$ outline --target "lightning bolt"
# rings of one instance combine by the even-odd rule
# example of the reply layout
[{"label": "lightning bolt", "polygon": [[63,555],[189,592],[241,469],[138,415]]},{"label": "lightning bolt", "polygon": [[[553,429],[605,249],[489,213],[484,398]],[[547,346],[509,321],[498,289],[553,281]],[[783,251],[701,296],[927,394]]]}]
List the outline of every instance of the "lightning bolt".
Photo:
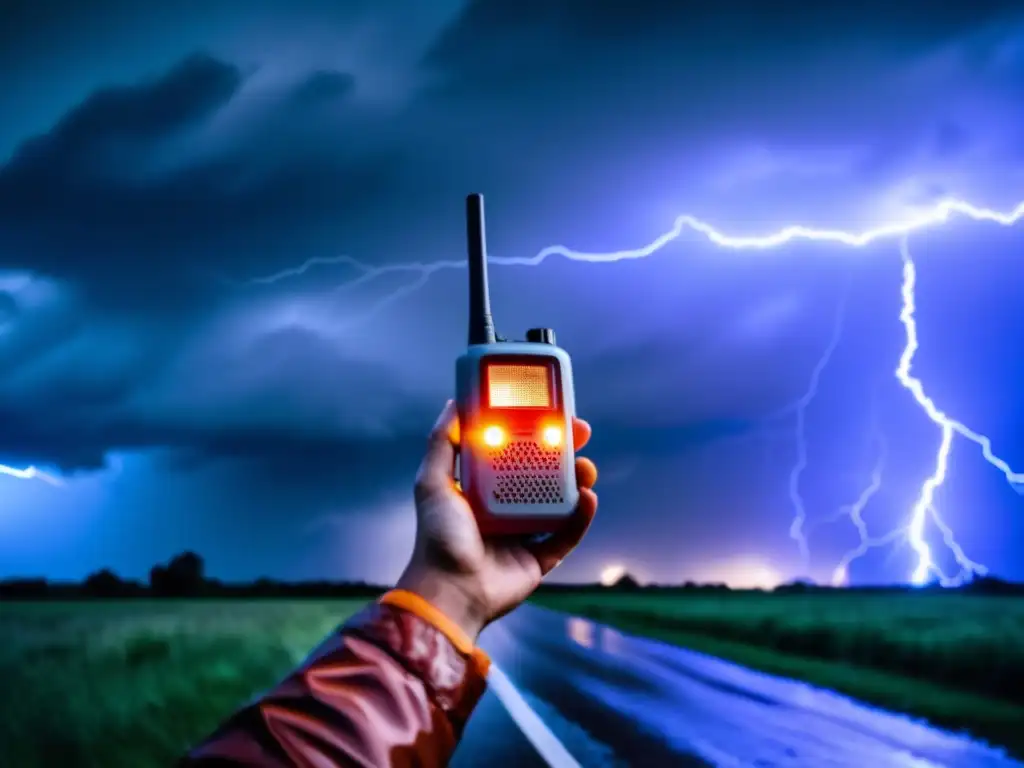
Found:
[{"label": "lightning bolt", "polygon": [[[912,363],[919,346],[915,312],[916,267],[909,249],[908,234],[900,236],[900,252],[903,265],[900,320],[904,328],[906,341],[895,375],[900,384],[909,391],[918,405],[940,429],[940,442],[937,450],[934,471],[924,482],[913,506],[908,524],[877,537],[871,537],[861,513],[881,486],[881,473],[885,458],[885,442],[879,431],[873,407],[872,431],[881,447],[871,481],[854,504],[842,509],[832,520],[848,515],[858,531],[860,542],[856,548],[846,553],[832,572],[832,585],[838,586],[848,583],[850,565],[872,549],[906,538],[917,555],[917,564],[909,580],[918,586],[934,578],[944,586],[955,586],[987,573],[987,568],[968,557],[935,507],[934,498],[936,491],[945,482],[954,436],[958,434],[979,446],[986,461],[1000,470],[1014,489],[1021,493],[1024,476],[1013,471],[1007,463],[993,453],[990,439],[943,413],[925,393],[922,382],[911,374]],[[812,373],[810,387],[797,405],[799,456],[791,476],[790,490],[796,512],[793,527],[797,530],[806,518],[802,502],[796,490],[799,475],[806,466],[806,446],[802,431],[802,415],[816,394],[818,379],[835,350],[836,332]],[[954,576],[947,575],[936,563],[924,535],[929,519],[938,530],[960,569]],[[808,553],[805,537],[798,540],[805,560]]]},{"label": "lightning bolt", "polygon": [[883,473],[887,457],[887,443],[878,423],[877,412],[877,404],[873,398],[872,402],[870,440],[877,451],[870,482],[853,503],[841,508],[836,518],[848,517],[856,528],[860,540],[858,546],[845,554],[834,569],[831,580],[833,587],[845,586],[849,580],[849,569],[851,564],[872,549],[885,546],[907,537],[906,529],[895,529],[882,536],[872,537],[862,514],[870,501],[881,489]]},{"label": "lightning bolt", "polygon": [[[985,459],[1002,472],[1013,487],[1020,492],[1020,484],[1024,478],[1011,470],[1006,462],[994,455],[988,438],[972,431],[940,410],[924,391],[923,383],[911,374],[912,364],[919,345],[915,313],[916,268],[909,249],[908,237],[904,235],[900,240],[900,252],[903,264],[902,299],[900,318],[906,332],[906,343],[895,374],[901,385],[911,393],[915,401],[940,430],[941,438],[932,475],[927,478],[913,507],[908,532],[910,542],[918,557],[918,563],[911,576],[912,583],[921,585],[934,576],[944,585],[951,586],[961,583],[975,574],[984,576],[985,568],[970,560],[955,541],[952,532],[942,519],[934,505],[935,492],[945,481],[954,434],[959,434],[980,446]],[[924,538],[924,529],[929,518],[938,527],[946,544],[953,552],[961,571],[956,577],[947,577],[936,564],[929,546]]]},{"label": "lightning bolt", "polygon": [[[1018,493],[1024,493],[1024,475],[1019,474],[993,452],[990,439],[943,413],[925,393],[922,382],[911,374],[911,365],[918,346],[914,296],[916,270],[907,242],[909,234],[946,224],[953,216],[1010,227],[1024,218],[1024,200],[1008,211],[998,211],[956,199],[946,199],[915,217],[858,232],[793,225],[759,236],[726,234],[707,222],[688,214],[677,217],[671,229],[639,248],[606,252],[583,252],[560,245],[549,246],[531,257],[489,257],[489,263],[500,266],[538,266],[554,255],[578,262],[606,263],[645,258],[655,254],[690,230],[718,247],[733,250],[772,250],[800,240],[862,248],[882,239],[899,238],[903,267],[901,322],[906,332],[906,342],[895,376],[941,433],[934,471],[924,482],[906,525],[877,538],[870,535],[861,513],[881,485],[881,468],[885,458],[884,443],[870,483],[855,503],[845,509],[860,536],[860,545],[843,556],[832,575],[833,584],[847,583],[850,565],[869,550],[906,537],[918,558],[909,580],[916,585],[935,577],[942,585],[955,585],[986,569],[969,559],[955,540],[954,534],[938,513],[934,502],[935,492],[945,481],[953,438],[957,434],[979,446],[985,460],[1001,472]],[[344,264],[356,270],[359,276],[337,286],[345,291],[389,273],[413,273],[418,280],[388,295],[372,311],[422,287],[439,270],[465,268],[464,260],[406,263],[374,267],[347,256],[314,258],[295,268],[247,281],[242,285],[265,285],[304,275],[316,267]],[[838,342],[843,319],[840,309],[829,346],[815,368],[807,391],[793,407],[797,414],[798,460],[790,476],[790,495],[796,512],[789,531],[806,561],[809,556],[805,532],[806,510],[799,492],[799,479],[806,466],[805,411],[817,392],[818,382]],[[938,529],[961,569],[957,576],[946,576],[937,565],[924,535],[928,520]]]},{"label": "lightning bolt", "polygon": [[828,365],[841,340],[845,317],[847,297],[846,291],[838,305],[829,342],[824,352],[813,369],[808,388],[792,407],[796,414],[795,425],[797,448],[797,460],[792,469],[789,478],[789,495],[794,511],[794,515],[788,535],[796,541],[805,571],[810,563],[810,553],[804,526],[807,520],[806,507],[799,489],[801,476],[808,466],[808,449],[805,431],[806,423],[806,411],[817,395],[821,376]]},{"label": "lightning bolt", "polygon": [[[595,263],[606,263],[645,258],[653,255],[681,237],[688,230],[704,236],[712,244],[731,250],[770,250],[798,241],[812,241],[861,248],[880,240],[897,237],[945,224],[956,215],[978,222],[990,222],[1013,227],[1024,215],[1024,200],[1007,213],[979,207],[956,198],[941,201],[925,212],[907,220],[857,232],[792,225],[763,236],[736,236],[725,234],[707,222],[688,214],[677,217],[671,229],[639,248],[605,252],[587,252],[574,250],[564,245],[548,246],[531,257],[488,257],[488,263],[500,266],[537,266],[556,255],[572,261]],[[465,260],[399,263],[374,267],[344,254],[332,257],[313,257],[300,265],[266,276],[250,278],[242,282],[225,281],[234,286],[270,285],[291,278],[303,276],[318,267],[345,265],[359,272],[358,278],[338,285],[338,290],[347,290],[387,274],[410,273],[428,277],[442,270],[466,268]]]},{"label": "lightning bolt", "polygon": [[24,480],[39,480],[54,486],[63,486],[63,481],[59,478],[44,472],[33,466],[20,469],[6,465],[0,464],[0,475],[8,476]]}]

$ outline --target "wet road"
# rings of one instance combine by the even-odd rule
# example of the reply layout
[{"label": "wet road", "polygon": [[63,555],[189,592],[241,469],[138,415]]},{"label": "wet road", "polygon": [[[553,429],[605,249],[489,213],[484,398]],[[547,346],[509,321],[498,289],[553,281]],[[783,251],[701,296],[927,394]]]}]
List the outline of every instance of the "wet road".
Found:
[{"label": "wet road", "polygon": [[513,704],[514,718],[490,690],[473,715],[453,766],[543,766],[547,764],[527,736],[539,741],[541,750],[562,750],[562,766],[705,766],[779,768],[1024,768],[998,750],[899,716],[875,710],[836,694],[754,672],[707,656],[623,634],[592,622],[525,605],[486,631],[480,642],[544,726],[539,726]]}]

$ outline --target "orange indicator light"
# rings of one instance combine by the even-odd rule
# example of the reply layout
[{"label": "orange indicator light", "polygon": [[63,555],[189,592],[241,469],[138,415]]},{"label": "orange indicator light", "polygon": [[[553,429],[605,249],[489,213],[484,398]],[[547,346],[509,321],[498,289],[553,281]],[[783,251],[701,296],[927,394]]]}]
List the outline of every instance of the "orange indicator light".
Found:
[{"label": "orange indicator light", "polygon": [[563,436],[562,429],[557,426],[548,426],[543,431],[543,442],[550,447],[557,447],[561,445]]},{"label": "orange indicator light", "polygon": [[505,441],[505,431],[499,426],[493,425],[486,428],[483,432],[483,440],[486,445],[493,448],[500,447]]}]

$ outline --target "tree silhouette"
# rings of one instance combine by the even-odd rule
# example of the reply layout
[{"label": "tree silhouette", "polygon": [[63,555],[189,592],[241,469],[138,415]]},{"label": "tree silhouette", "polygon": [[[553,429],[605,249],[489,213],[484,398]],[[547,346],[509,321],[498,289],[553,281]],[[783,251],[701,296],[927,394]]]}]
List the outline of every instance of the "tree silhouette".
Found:
[{"label": "tree silhouette", "polygon": [[612,586],[612,589],[630,591],[638,589],[640,586],[636,579],[628,573],[624,573]]},{"label": "tree silhouette", "polygon": [[83,585],[85,593],[90,596],[103,597],[112,597],[122,595],[126,590],[126,583],[110,569],[104,569],[88,576]]},{"label": "tree silhouette", "polygon": [[183,597],[196,596],[202,592],[205,581],[203,559],[198,555],[192,552],[186,552],[176,556],[165,566],[154,566],[150,572],[150,587],[154,595],[174,597]]}]

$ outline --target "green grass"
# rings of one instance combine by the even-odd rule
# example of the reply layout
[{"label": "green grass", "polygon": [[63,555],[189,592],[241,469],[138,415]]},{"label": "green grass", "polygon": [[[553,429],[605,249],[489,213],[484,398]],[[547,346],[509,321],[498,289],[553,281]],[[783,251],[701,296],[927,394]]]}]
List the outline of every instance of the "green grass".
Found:
[{"label": "green grass", "polygon": [[9,603],[0,605],[0,734],[3,764],[20,768],[59,766],[147,768],[172,765],[176,758],[254,694],[274,684],[307,655],[336,625],[367,603],[366,599],[325,601],[169,601],[116,601],[96,603]]},{"label": "green grass", "polygon": [[966,731],[1024,758],[1024,600],[1019,598],[925,593],[776,595],[757,593],[568,594],[540,594],[532,599],[537,604],[597,620],[622,630],[718,656],[756,669],[830,688],[887,709],[920,717],[948,729]]},{"label": "green grass", "polygon": [[[7,603],[0,605],[0,736],[3,764],[25,768],[65,765],[109,768],[167,766],[247,699],[277,682],[341,621],[366,604],[367,600],[278,600],[120,601],[81,603]],[[910,713],[955,730],[964,729],[1024,757],[1024,599],[939,594],[817,595],[576,593],[536,595],[535,602],[770,672],[830,688],[895,711]]]}]

